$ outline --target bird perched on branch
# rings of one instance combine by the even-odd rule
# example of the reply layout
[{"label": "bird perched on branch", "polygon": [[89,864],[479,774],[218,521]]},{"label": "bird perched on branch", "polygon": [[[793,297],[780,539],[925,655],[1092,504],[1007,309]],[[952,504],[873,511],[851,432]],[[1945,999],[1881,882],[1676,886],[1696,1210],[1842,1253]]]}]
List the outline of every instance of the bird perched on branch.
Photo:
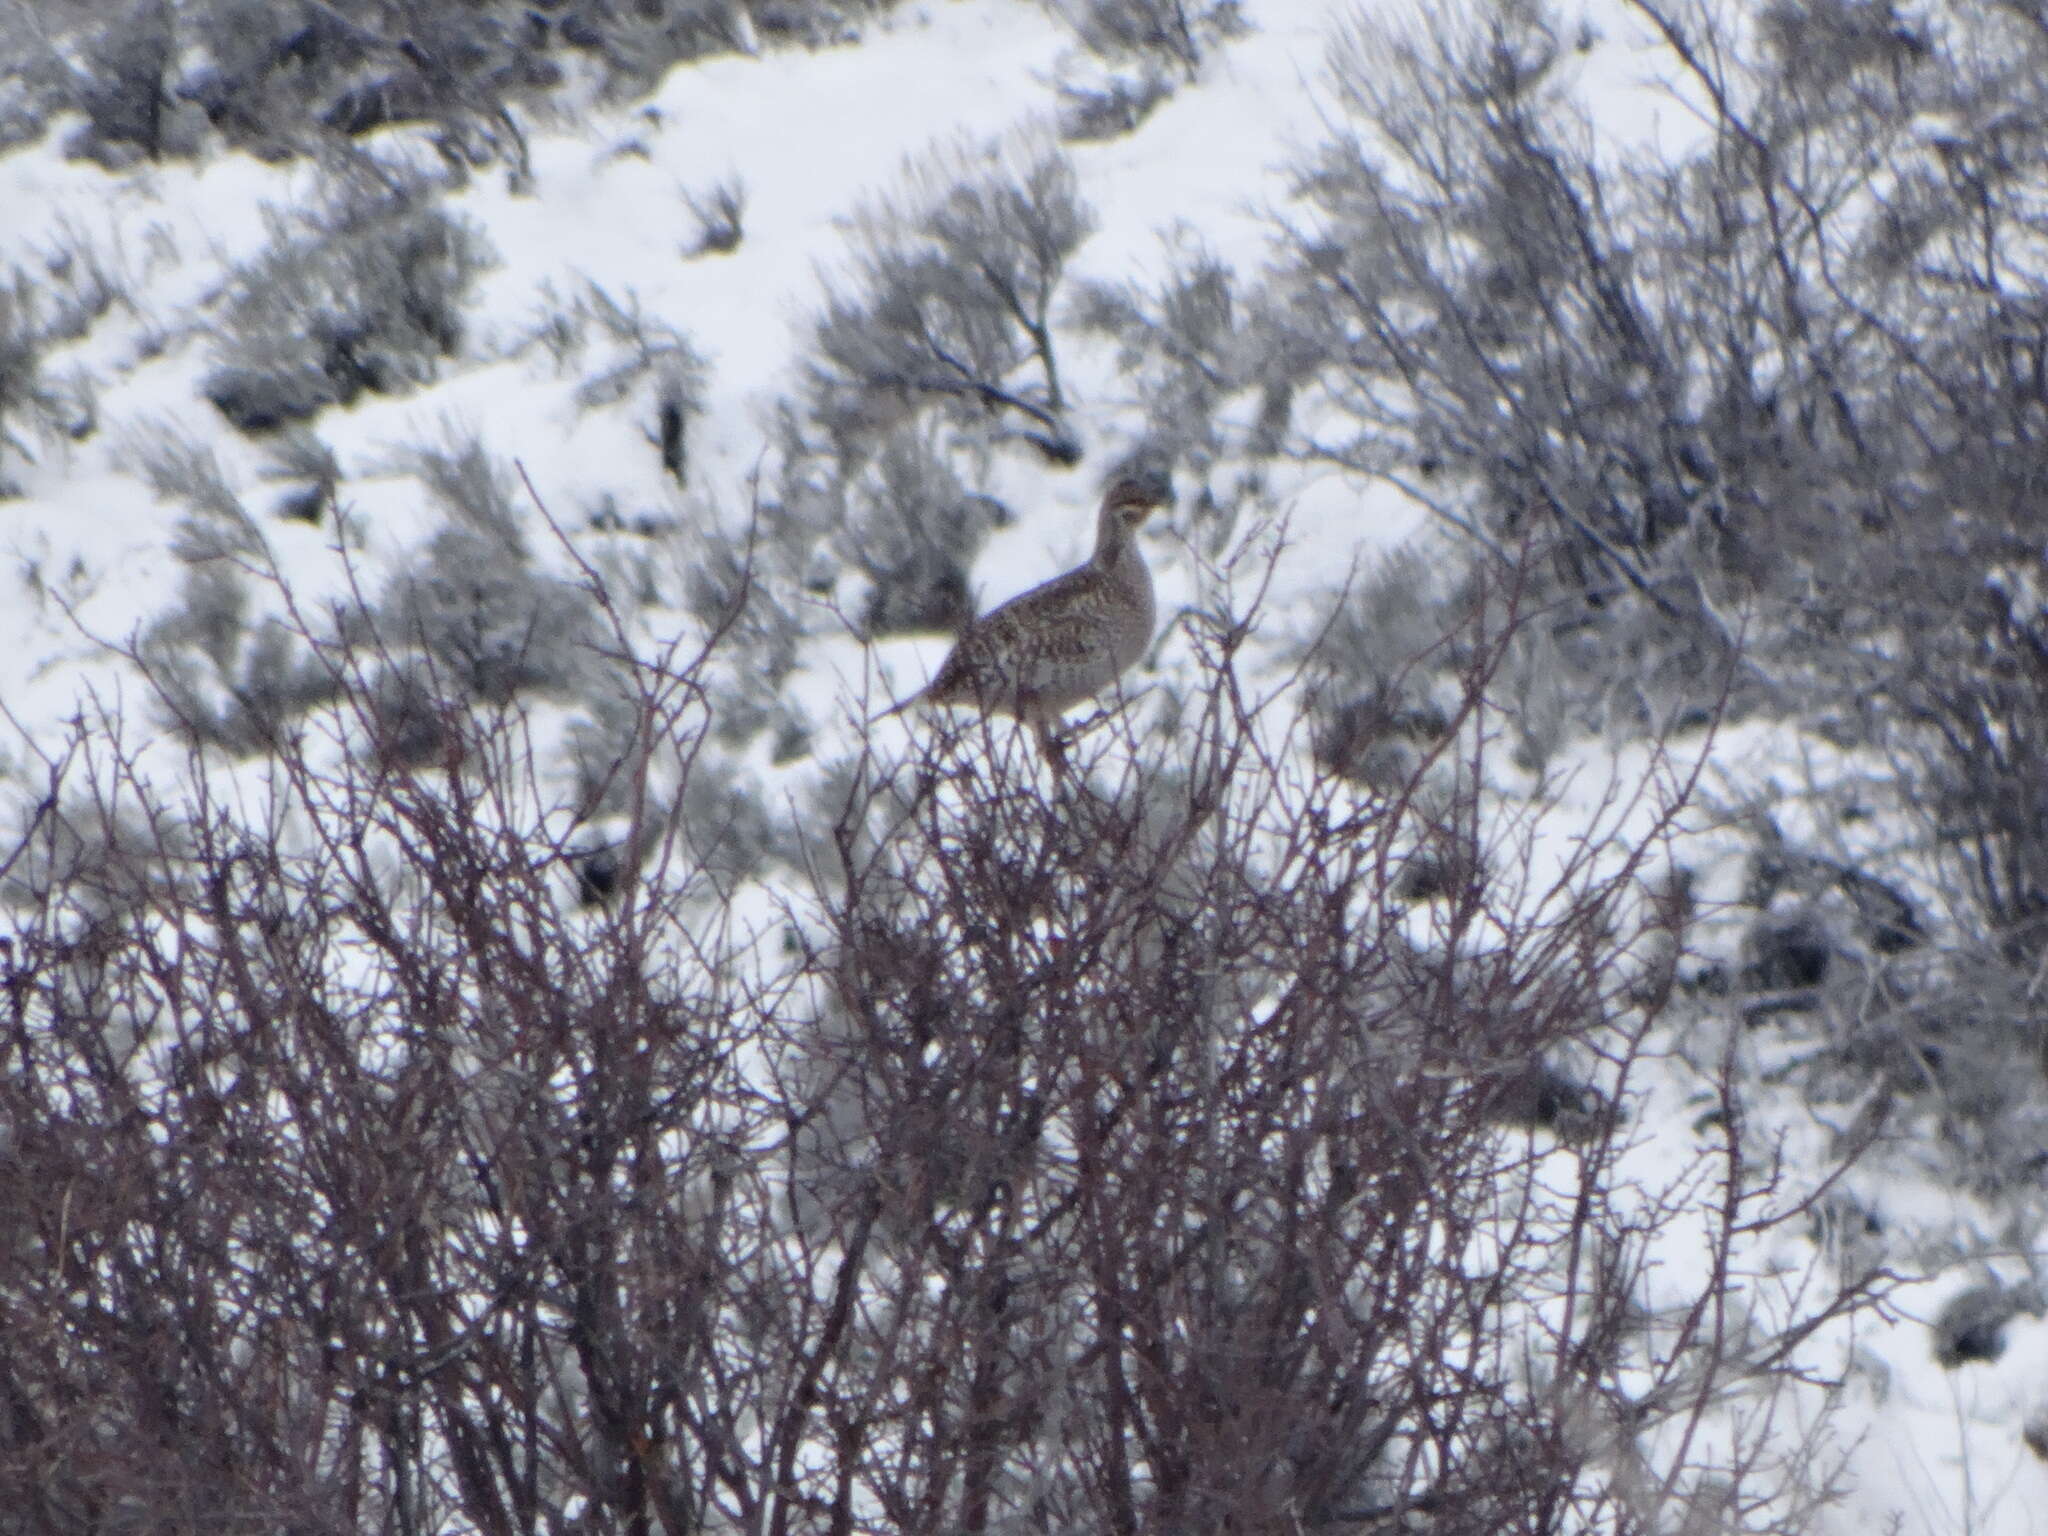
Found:
[{"label": "bird perched on branch", "polygon": [[1153,510],[1174,504],[1171,479],[1160,471],[1123,474],[1108,486],[1099,514],[1096,545],[1088,561],[1020,595],[968,624],[927,688],[876,718],[886,718],[917,705],[964,706],[989,714],[1006,714],[1030,725],[1056,770],[1065,763],[1052,726],[1066,710],[1107,690],[1142,657],[1152,641],[1156,612],[1151,576],[1135,543],[1136,531]]}]

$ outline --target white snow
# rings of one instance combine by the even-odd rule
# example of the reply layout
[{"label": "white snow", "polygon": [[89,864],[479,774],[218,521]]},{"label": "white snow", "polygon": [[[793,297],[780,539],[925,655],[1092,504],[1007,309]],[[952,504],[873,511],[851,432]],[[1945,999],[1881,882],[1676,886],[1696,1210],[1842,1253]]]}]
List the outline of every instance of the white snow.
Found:
[{"label": "white snow", "polygon": [[[46,360],[53,378],[76,368],[94,379],[98,430],[86,439],[36,438],[33,462],[6,459],[25,496],[0,504],[0,701],[30,741],[52,750],[87,690],[145,712],[140,683],[100,642],[124,643],[172,601],[181,572],[168,547],[176,510],[156,501],[134,469],[139,445],[170,429],[211,446],[261,529],[280,582],[314,610],[352,578],[373,591],[441,521],[401,454],[473,430],[491,453],[522,462],[555,519],[574,531],[598,508],[730,522],[747,507],[775,401],[794,390],[808,328],[847,256],[848,220],[929,151],[1044,133],[1059,104],[1053,81],[1075,43],[1043,7],[1020,0],[934,0],[902,7],[854,47],[727,57],[676,71],[648,101],[532,134],[532,188],[515,191],[500,170],[481,171],[445,204],[476,222],[499,259],[475,289],[465,350],[429,389],[325,411],[315,425],[341,461],[346,525],[360,544],[343,554],[333,529],[277,521],[260,449],[226,428],[198,393],[229,279],[313,193],[313,171],[232,154],[115,174],[61,158],[62,131],[0,158],[0,267],[48,275],[90,250],[119,294],[111,313]],[[1947,1372],[1934,1362],[1924,1325],[2000,1239],[1991,1214],[1932,1184],[1870,1173],[1849,1182],[1894,1225],[1925,1234],[1924,1262],[1894,1314],[1817,1334],[1806,1352],[1817,1372],[1840,1376],[1833,1402],[1844,1495],[1810,1530],[2018,1536],[2048,1530],[2048,1467],[2021,1443],[2021,1426],[2048,1405],[2048,1321],[2016,1317],[2003,1359]],[[1330,35],[1354,0],[1253,0],[1252,27],[1130,136],[1069,148],[1098,227],[1071,267],[1073,277],[1143,285],[1163,279],[1177,250],[1206,249],[1250,277],[1266,261],[1291,162],[1328,135],[1338,113],[1321,81]],[[591,286],[680,332],[708,364],[707,416],[695,427],[687,496],[663,474],[631,411],[579,410],[575,391],[604,341],[561,369],[532,338],[543,315]],[[1375,552],[1431,535],[1426,512],[1395,492],[1329,471],[1278,470],[1289,543],[1263,616],[1272,636],[1299,636],[1323,597]],[[1687,771],[1590,742],[1551,768],[1564,799],[1513,829],[1535,855],[1534,893],[1588,845],[1603,868],[1640,846],[1657,812],[1633,787]],[[1577,61],[1606,153],[1670,155],[1697,139],[1700,124],[1663,88],[1677,72],[1619,0],[1594,8],[1598,38]],[[985,607],[1074,562],[1092,537],[1092,481],[1016,455],[991,464],[985,487],[1024,514],[990,540],[974,575]],[[819,762],[852,749],[867,713],[917,687],[945,649],[941,638],[860,646],[821,615],[789,693],[818,729]],[[1804,836],[1797,786],[1872,771],[1773,727],[1741,727],[1713,740],[1709,790],[1725,806],[1771,791],[1789,835]],[[1669,1041],[1641,1101],[1643,1133],[1628,1166],[1647,1192],[1676,1188],[1696,1169],[1704,1080]],[[1136,401],[1103,349],[1075,343],[1067,357],[1094,466],[1135,431]],[[1215,600],[1222,576],[1199,561],[1184,510],[1148,539],[1164,614]],[[684,197],[736,176],[746,187],[745,240],[733,254],[685,257],[697,229]],[[1738,877],[1732,836],[1696,809],[1669,855],[1696,868],[1704,907],[1731,899]],[[1796,1315],[1798,1300],[1761,1282],[1775,1264],[1796,1278],[1819,1250],[1797,1242],[1787,1252],[1742,1254],[1750,1301]],[[780,911],[757,890],[740,902],[737,931],[773,932]],[[0,743],[0,785],[35,787],[29,751]],[[788,795],[817,764],[762,765],[762,793]],[[160,744],[154,769],[175,776],[184,749]],[[874,732],[884,758],[903,737],[895,721]],[[1160,662],[1168,679],[1184,662],[1168,639]]]}]

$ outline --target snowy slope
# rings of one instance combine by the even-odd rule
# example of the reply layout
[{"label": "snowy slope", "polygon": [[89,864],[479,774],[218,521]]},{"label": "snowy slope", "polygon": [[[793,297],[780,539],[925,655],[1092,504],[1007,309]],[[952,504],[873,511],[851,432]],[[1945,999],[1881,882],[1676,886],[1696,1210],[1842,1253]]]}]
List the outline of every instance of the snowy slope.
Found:
[{"label": "snowy slope", "polygon": [[[0,701],[29,740],[52,746],[83,695],[134,701],[138,679],[103,643],[125,641],[174,602],[182,570],[169,548],[175,515],[137,472],[152,435],[168,429],[209,445],[258,524],[281,585],[314,605],[352,579],[376,586],[441,522],[402,460],[405,450],[473,431],[492,454],[522,463],[552,516],[573,532],[601,512],[732,525],[748,505],[777,402],[795,391],[808,330],[848,252],[848,218],[899,184],[905,162],[932,149],[1048,130],[1073,34],[1026,0],[926,0],[876,22],[858,47],[719,59],[676,71],[650,100],[533,134],[530,188],[486,169],[444,201],[478,227],[497,259],[475,289],[464,347],[429,388],[325,410],[316,429],[338,456],[354,545],[345,562],[332,527],[276,520],[261,448],[227,428],[199,392],[229,274],[269,242],[268,216],[304,205],[314,172],[233,155],[114,174],[60,157],[61,133],[0,159],[0,267],[69,275],[90,251],[119,296],[101,319],[44,360],[50,378],[88,377],[95,430],[77,440],[46,433],[10,468],[24,494],[0,505]],[[2048,1531],[2048,1464],[2022,1443],[2021,1428],[2048,1411],[2048,1320],[2018,1316],[1999,1362],[1940,1369],[1925,1324],[1987,1269],[2025,1279],[2030,1255],[2013,1251],[2001,1217],[1943,1189],[1933,1173],[1880,1162],[1849,1177],[1860,1198],[1920,1239],[1891,1313],[1814,1340],[1813,1367],[1844,1382],[1797,1399],[1814,1412],[1830,1404],[1844,1497],[1813,1529],[2011,1536]],[[1069,149],[1097,225],[1069,275],[1111,283],[1157,282],[1177,249],[1204,248],[1249,275],[1265,262],[1290,163],[1332,132],[1337,112],[1320,85],[1326,42],[1352,0],[1270,0],[1247,7],[1252,26],[1130,136]],[[562,366],[532,338],[550,310],[591,284],[681,332],[709,368],[687,493],[664,474],[636,415],[580,407],[581,364]],[[1020,454],[998,460],[980,487],[1024,514],[991,538],[974,573],[984,608],[1074,562],[1090,538],[1095,468],[1132,443],[1140,414],[1110,349],[1077,339],[1066,354],[1089,468],[1065,474]],[[1275,635],[1304,630],[1327,595],[1374,552],[1433,535],[1422,510],[1395,493],[1319,469],[1282,468],[1271,485],[1291,539],[1265,610]],[[789,693],[817,728],[813,760],[775,769],[754,758],[762,794],[781,797],[859,739],[866,711],[917,686],[945,649],[942,637],[861,645],[821,613]],[[1697,126],[1651,80],[1666,73],[1626,15],[1601,13],[1599,38],[1577,61],[1615,155],[1686,143]],[[1623,848],[1641,829],[1602,811],[1604,786],[1649,770],[1584,742],[1556,777],[1577,786],[1536,838],[1566,849],[1592,825]],[[1681,1180],[1696,1147],[1684,1129],[1698,1080],[1673,1042],[1669,1076],[1644,1089],[1646,1138],[1635,1156],[1646,1189]],[[1738,799],[1773,774],[1811,771],[1808,745],[1762,729],[1716,741],[1714,783]],[[1148,544],[1166,613],[1214,599],[1185,506]],[[686,256],[697,230],[684,195],[736,175],[746,186],[745,240],[732,254]],[[1699,871],[1705,905],[1734,899],[1736,841],[1704,814],[1679,858]],[[30,753],[0,739],[8,798],[36,790]],[[1759,1303],[1785,1306],[1817,1246],[1777,1254],[1785,1295]],[[1179,663],[1170,640],[1159,665],[1169,679]],[[877,733],[885,753],[904,726]]]}]

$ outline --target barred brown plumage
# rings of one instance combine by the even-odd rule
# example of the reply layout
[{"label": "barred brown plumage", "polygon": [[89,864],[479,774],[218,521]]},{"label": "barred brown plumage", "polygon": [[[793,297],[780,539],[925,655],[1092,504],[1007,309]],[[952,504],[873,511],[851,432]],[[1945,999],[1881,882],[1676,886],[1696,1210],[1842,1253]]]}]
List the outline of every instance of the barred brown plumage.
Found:
[{"label": "barred brown plumage", "polygon": [[1063,762],[1051,727],[1064,711],[1106,690],[1143,656],[1151,641],[1156,613],[1151,577],[1134,540],[1136,530],[1154,509],[1173,504],[1171,480],[1161,472],[1126,474],[1111,482],[1101,505],[1095,549],[1087,562],[1010,600],[968,625],[926,689],[885,713],[893,715],[918,704],[972,707],[986,714],[1008,714],[1031,726],[1056,768]]}]

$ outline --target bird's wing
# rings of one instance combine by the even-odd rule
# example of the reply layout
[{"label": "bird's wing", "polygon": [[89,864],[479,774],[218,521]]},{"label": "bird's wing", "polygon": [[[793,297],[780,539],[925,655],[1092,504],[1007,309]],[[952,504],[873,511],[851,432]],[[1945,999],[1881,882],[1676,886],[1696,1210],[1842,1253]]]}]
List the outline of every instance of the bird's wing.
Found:
[{"label": "bird's wing", "polygon": [[1091,572],[1083,570],[1062,575],[1009,601],[979,620],[975,626],[983,645],[1003,653],[1056,664],[1086,660],[1100,645],[1091,632],[1098,619],[1099,595]]}]

